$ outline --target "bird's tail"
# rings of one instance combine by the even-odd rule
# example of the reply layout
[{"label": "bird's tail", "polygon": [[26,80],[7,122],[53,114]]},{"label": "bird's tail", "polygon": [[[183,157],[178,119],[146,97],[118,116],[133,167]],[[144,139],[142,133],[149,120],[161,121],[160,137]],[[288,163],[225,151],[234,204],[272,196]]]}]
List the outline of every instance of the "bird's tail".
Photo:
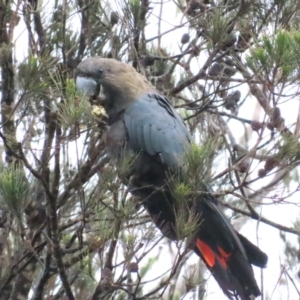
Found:
[{"label": "bird's tail", "polygon": [[250,242],[247,238],[236,232],[223,213],[218,206],[215,199],[207,198],[212,196],[206,195],[197,200],[197,210],[200,216],[201,223],[195,236],[194,245],[194,250],[202,259],[216,280],[226,296],[230,299],[234,299],[249,300],[251,295],[255,297],[260,296],[260,290],[255,280],[251,264],[255,265],[262,268],[265,267],[268,259],[266,254],[262,252],[259,248]]},{"label": "bird's tail", "polygon": [[[231,252],[226,253],[222,248],[218,248],[214,251],[211,246],[198,239],[196,241],[195,252],[201,257],[226,296],[230,299],[234,299],[249,300],[251,295],[255,297],[260,296],[260,290],[256,283],[251,265],[241,252],[237,251],[230,253]],[[264,254],[258,248],[258,254],[260,255]],[[251,254],[255,256],[255,253]]]},{"label": "bird's tail", "polygon": [[[202,259],[216,280],[226,296],[231,299],[249,300],[251,295],[256,297],[260,295],[260,290],[255,280],[251,264],[264,268],[267,262],[267,255],[243,236],[236,232],[220,208],[216,199],[207,192],[196,198],[196,204],[192,206],[198,216],[198,221],[191,247]],[[142,199],[143,203],[156,225],[162,232],[167,237],[173,240],[178,240],[178,206],[176,210],[176,202],[169,191],[163,190],[155,191],[151,188],[131,189],[131,193]]]}]

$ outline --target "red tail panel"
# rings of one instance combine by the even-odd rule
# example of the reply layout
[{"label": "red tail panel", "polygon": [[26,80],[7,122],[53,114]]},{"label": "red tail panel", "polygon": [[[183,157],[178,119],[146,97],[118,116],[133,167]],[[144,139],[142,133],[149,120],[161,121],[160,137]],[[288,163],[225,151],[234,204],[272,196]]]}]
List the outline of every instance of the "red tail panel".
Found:
[{"label": "red tail panel", "polygon": [[203,257],[206,263],[209,267],[213,268],[215,265],[216,260],[218,260],[223,268],[226,269],[227,267],[227,261],[231,255],[230,253],[226,253],[222,248],[218,247],[219,254],[214,252],[211,247],[204,242],[202,241],[198,238],[196,242],[197,247],[199,251]]},{"label": "red tail panel", "polygon": [[212,268],[215,264],[215,255],[211,248],[205,243],[199,239],[197,239],[196,244],[199,251],[202,255],[204,259],[208,266]]}]

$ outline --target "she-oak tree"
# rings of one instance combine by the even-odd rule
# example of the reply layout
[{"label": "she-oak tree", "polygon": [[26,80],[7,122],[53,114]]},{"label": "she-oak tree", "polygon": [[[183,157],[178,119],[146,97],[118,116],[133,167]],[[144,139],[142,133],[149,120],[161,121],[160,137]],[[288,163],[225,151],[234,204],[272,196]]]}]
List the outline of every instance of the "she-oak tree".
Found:
[{"label": "she-oak tree", "polygon": [[[105,122],[97,117],[98,98],[90,102],[77,93],[73,79],[75,68],[84,57],[93,56],[113,57],[128,63],[146,76],[159,91],[167,96],[184,119],[199,146],[194,158],[196,163],[202,162],[205,174],[232,221],[257,220],[257,235],[262,240],[269,237],[260,235],[261,223],[277,230],[285,246],[284,257],[277,284],[270,286],[266,277],[262,289],[264,299],[279,299],[282,291],[288,290],[292,299],[300,295],[298,271],[299,243],[290,243],[290,236],[299,236],[299,222],[295,218],[293,226],[267,213],[273,206],[290,207],[292,212],[298,209],[299,111],[298,101],[300,32],[298,27],[300,11],[300,4],[290,1],[187,1],[157,2],[126,0],[113,4],[109,1],[55,1],[48,3],[33,1],[0,1],[1,134],[3,158],[0,174],[0,250],[1,254],[0,299],[193,299],[214,298],[209,287],[206,295],[205,266],[187,263],[191,253],[186,251],[186,240],[169,244],[154,227],[148,215],[121,183],[120,172],[126,172],[128,165],[116,170],[105,153],[102,140],[106,130]],[[165,272],[156,266],[161,244],[173,261]],[[191,219],[184,227],[187,232],[194,223]],[[21,44],[19,40],[24,35],[28,45]],[[184,193],[184,187],[178,186],[178,194]]]}]

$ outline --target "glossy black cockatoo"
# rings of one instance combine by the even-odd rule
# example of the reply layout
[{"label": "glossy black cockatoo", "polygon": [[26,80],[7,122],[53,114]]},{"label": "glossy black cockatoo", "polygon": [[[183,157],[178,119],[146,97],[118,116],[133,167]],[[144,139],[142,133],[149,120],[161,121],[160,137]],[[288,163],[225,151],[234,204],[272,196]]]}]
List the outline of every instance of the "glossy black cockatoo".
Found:
[{"label": "glossy black cockatoo", "polygon": [[[111,156],[119,160],[121,155],[128,153],[137,154],[131,165],[130,178],[124,180],[132,194],[140,198],[142,203],[157,226],[165,236],[173,240],[178,239],[176,222],[179,204],[174,195],[170,181],[172,175],[178,179],[184,171],[180,158],[191,146],[191,135],[183,120],[169,102],[167,98],[157,91],[146,78],[129,65],[116,60],[97,57],[90,57],[81,62],[78,66],[76,72],[76,82],[78,89],[90,95],[97,96],[101,88],[104,95],[103,106],[109,118],[109,129],[106,136],[106,149]],[[260,290],[255,280],[251,264],[263,268],[267,262],[267,255],[243,236],[236,232],[218,205],[218,201],[210,192],[208,185],[199,182],[199,186],[204,192],[199,194],[189,208],[189,210],[200,217],[190,246],[202,259],[228,298],[233,299],[249,300],[253,296],[260,296]]]}]

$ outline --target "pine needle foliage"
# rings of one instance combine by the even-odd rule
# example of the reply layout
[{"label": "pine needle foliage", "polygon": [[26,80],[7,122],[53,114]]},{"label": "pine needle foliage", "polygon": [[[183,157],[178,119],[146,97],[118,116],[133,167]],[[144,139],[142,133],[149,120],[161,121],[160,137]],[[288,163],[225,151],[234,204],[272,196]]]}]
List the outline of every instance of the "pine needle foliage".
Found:
[{"label": "pine needle foliage", "polygon": [[[91,112],[92,108],[89,103],[87,98],[81,95],[77,95],[74,80],[69,80],[69,78],[66,82],[65,93],[65,97],[59,106],[59,114],[61,123],[63,128],[67,129],[76,124],[83,124],[84,120],[92,119],[92,114]],[[84,122],[85,126],[89,123],[88,122]]]},{"label": "pine needle foliage", "polygon": [[267,36],[263,36],[261,41],[251,51],[251,56],[247,56],[247,64],[255,74],[267,74],[266,79],[272,81],[277,74],[277,82],[282,82],[299,80],[299,61],[298,57],[299,47],[299,31],[289,31],[281,30],[274,36],[269,37]]},{"label": "pine needle foliage", "polygon": [[12,213],[13,215],[21,221],[22,219],[22,213],[27,205],[31,199],[30,198],[30,186],[27,180],[24,176],[24,173],[18,169],[5,166],[1,166],[0,177],[0,204],[1,208]]},{"label": "pine needle foliage", "polygon": [[[0,299],[6,299],[148,299],[199,299],[212,297],[210,283],[206,287],[202,275],[206,269],[201,265],[196,269],[183,253],[191,244],[195,230],[201,223],[201,216],[193,214],[193,206],[201,193],[223,192],[221,199],[241,227],[248,218],[260,219],[253,231],[258,233],[258,241],[265,241],[260,224],[265,223],[281,232],[286,251],[281,256],[281,264],[290,266],[285,278],[292,299],[296,299],[300,293],[293,294],[299,276],[295,258],[299,251],[299,225],[297,220],[292,225],[270,215],[269,208],[273,205],[279,208],[298,207],[299,139],[299,101],[300,37],[299,30],[300,2],[289,0],[264,1],[260,0],[234,1],[230,0],[152,1],[143,0],[101,1],[91,0],[40,2],[34,0],[22,3],[9,1],[0,5],[0,111],[1,115],[0,142],[2,164],[0,170],[0,254],[2,265],[0,276]],[[162,94],[166,95],[182,116],[196,141],[183,157],[179,157],[180,169],[171,171],[169,184],[176,209],[176,233],[184,241],[174,242],[163,238],[146,211],[140,198],[131,195],[128,187],[133,179],[132,166],[140,155],[120,153],[121,160],[115,162],[106,153],[104,145],[107,123],[101,109],[102,95],[89,100],[76,93],[74,78],[76,67],[81,60],[93,55],[115,58],[130,64],[149,79]],[[273,293],[273,297],[284,294],[287,287],[281,278],[283,270],[275,271],[269,276],[265,268],[267,283],[264,287],[264,298]],[[232,109],[228,109],[228,99],[236,90],[242,96]],[[224,76],[211,74],[214,64]],[[236,158],[241,158],[248,163],[240,166]],[[297,241],[290,242],[289,235],[295,235]],[[212,184],[214,191],[206,188],[206,183]],[[276,272],[277,278],[273,283],[271,279]],[[178,275],[185,273],[185,281]],[[233,71],[228,76],[225,70]],[[202,296],[207,288],[207,296]]]}]

